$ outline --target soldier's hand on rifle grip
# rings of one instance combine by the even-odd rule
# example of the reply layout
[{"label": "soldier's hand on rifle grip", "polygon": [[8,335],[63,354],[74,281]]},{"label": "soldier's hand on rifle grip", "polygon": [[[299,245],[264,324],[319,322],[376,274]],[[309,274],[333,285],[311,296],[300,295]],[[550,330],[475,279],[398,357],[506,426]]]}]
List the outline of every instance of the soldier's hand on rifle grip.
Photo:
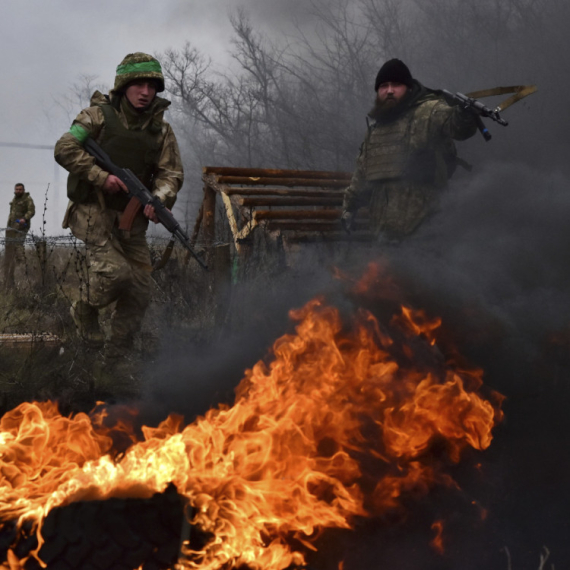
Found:
[{"label": "soldier's hand on rifle grip", "polygon": [[103,186],[102,190],[106,193],[111,194],[115,194],[119,192],[123,191],[128,193],[128,190],[125,184],[117,177],[112,174],[109,174]]},{"label": "soldier's hand on rifle grip", "polygon": [[342,214],[341,217],[341,224],[346,233],[350,235],[352,227],[353,224],[354,214],[351,212],[345,210]]},{"label": "soldier's hand on rifle grip", "polygon": [[144,208],[143,212],[145,216],[156,224],[160,222],[157,216],[154,208],[151,204],[147,204]]}]

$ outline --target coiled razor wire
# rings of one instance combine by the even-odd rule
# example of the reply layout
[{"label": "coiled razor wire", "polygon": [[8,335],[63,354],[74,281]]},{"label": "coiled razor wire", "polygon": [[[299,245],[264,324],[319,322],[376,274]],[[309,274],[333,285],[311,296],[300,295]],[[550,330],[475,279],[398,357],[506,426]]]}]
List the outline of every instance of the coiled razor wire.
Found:
[{"label": "coiled razor wire", "polygon": [[[51,236],[43,235],[37,235],[31,232],[28,234],[23,231],[10,228],[0,228],[0,246],[4,246],[8,243],[17,243],[37,247],[37,244],[44,243],[51,248],[56,247],[69,247],[74,248],[84,246],[83,242],[71,234]],[[165,236],[147,235],[147,240],[151,248],[166,247],[171,238],[165,234]],[[195,247],[200,248],[204,248],[208,246],[215,246],[228,245],[228,242],[220,241],[215,241],[207,243],[200,241],[196,241]],[[6,237],[5,232],[6,230],[26,235],[24,239],[20,237]]]}]

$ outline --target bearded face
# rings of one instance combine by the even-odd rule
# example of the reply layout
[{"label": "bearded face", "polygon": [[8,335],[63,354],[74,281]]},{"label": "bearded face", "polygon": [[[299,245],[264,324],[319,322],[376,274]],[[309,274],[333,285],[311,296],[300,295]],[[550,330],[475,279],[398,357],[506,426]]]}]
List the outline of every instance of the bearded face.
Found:
[{"label": "bearded face", "polygon": [[400,83],[387,82],[380,85],[378,89],[374,107],[371,116],[378,118],[389,118],[398,114],[400,110],[405,104],[408,95],[411,91],[407,85]]}]

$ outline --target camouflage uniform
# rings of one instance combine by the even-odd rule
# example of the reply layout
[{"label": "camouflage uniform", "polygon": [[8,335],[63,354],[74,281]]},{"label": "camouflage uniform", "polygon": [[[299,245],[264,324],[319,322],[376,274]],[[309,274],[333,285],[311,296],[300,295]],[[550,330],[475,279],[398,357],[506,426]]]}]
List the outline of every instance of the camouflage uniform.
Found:
[{"label": "camouflage uniform", "polygon": [[412,89],[402,111],[390,120],[377,120],[369,129],[361,148],[351,182],[344,195],[344,211],[353,213],[360,207],[368,204],[372,229],[377,235],[397,240],[411,234],[435,208],[438,196],[455,169],[456,151],[453,139],[464,140],[474,135],[477,128],[475,116],[457,107],[451,107],[433,92],[414,80]]},{"label": "camouflage uniform", "polygon": [[[14,197],[10,204],[10,211],[7,222],[6,231],[6,244],[4,262],[5,285],[10,287],[14,285],[14,275],[16,263],[24,261],[25,255],[24,243],[28,232],[30,228],[30,220],[35,214],[35,205],[29,193],[25,192],[22,195]],[[16,223],[16,220],[25,220],[25,224]]]},{"label": "camouflage uniform", "polygon": [[132,81],[140,79],[153,79],[157,81],[157,93],[165,88],[159,62],[143,53],[135,53],[126,57],[118,67],[114,88],[108,97],[96,91],[91,100],[90,107],[80,112],[69,131],[60,138],[55,147],[55,160],[70,172],[68,180],[68,195],[71,199],[63,223],[63,228],[70,228],[74,236],[86,244],[88,277],[79,302],[75,303],[72,312],[81,332],[96,345],[102,340],[98,322],[98,310],[116,302],[111,321],[111,335],[106,344],[106,353],[123,353],[131,347],[135,334],[139,331],[150,300],[151,270],[150,254],[145,235],[149,221],[139,210],[129,231],[118,229],[129,199],[125,193],[107,194],[102,189],[108,175],[83,148],[82,144],[88,136],[96,140],[118,166],[129,167],[168,208],[172,207],[183,181],[183,168],[175,135],[162,115],[171,102],[156,96],[144,111],[135,111],[124,95],[124,90]]}]

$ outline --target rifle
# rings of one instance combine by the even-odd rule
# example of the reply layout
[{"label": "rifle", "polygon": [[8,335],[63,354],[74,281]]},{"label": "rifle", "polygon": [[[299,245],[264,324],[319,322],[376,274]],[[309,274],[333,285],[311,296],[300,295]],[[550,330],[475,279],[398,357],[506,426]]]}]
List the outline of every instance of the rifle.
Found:
[{"label": "rifle", "polygon": [[489,118],[503,126],[508,126],[508,122],[500,116],[499,110],[498,108],[494,110],[486,106],[480,101],[467,95],[458,92],[454,94],[444,89],[440,92],[448,102],[461,105],[465,109],[471,109],[477,116],[477,125],[485,140],[487,141],[491,140],[492,136],[482,121],[482,117]]},{"label": "rifle", "polygon": [[124,183],[128,190],[128,196],[137,198],[143,207],[147,205],[152,205],[159,221],[172,235],[171,243],[176,238],[197,261],[204,270],[208,270],[207,266],[204,262],[193,249],[190,243],[190,239],[183,230],[172,214],[165,206],[158,197],[152,195],[152,193],[147,189],[130,169],[118,167],[112,162],[110,158],[92,138],[87,138],[84,144],[85,150],[94,157],[105,170],[118,178]]}]

